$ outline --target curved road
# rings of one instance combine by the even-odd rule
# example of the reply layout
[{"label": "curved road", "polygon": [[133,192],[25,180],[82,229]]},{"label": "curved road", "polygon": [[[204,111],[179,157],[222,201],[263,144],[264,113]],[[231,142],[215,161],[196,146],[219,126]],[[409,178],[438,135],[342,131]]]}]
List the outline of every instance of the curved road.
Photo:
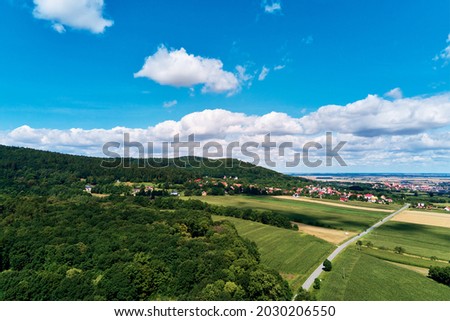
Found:
[{"label": "curved road", "polygon": [[[411,204],[405,204],[405,206],[393,213],[387,216],[363,232],[352,238],[340,245],[329,255],[327,259],[331,261],[340,253],[346,248],[350,245],[355,243],[357,240],[366,235],[376,228],[382,225],[388,221],[393,217],[408,208]],[[305,290],[309,290],[315,279],[319,277],[323,270],[323,262],[307,279],[302,286]],[[295,295],[294,298],[295,300]]]}]

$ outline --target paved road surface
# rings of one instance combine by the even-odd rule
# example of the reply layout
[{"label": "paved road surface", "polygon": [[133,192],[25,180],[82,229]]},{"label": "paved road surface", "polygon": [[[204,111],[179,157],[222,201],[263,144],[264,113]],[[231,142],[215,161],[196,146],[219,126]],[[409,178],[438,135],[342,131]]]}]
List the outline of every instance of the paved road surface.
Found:
[{"label": "paved road surface", "polygon": [[[408,208],[411,204],[407,204],[397,211],[387,216],[363,232],[352,238],[340,245],[329,255],[327,259],[331,261],[340,253],[351,244],[355,244],[357,240],[369,233],[376,228],[382,225],[388,221],[393,217]],[[315,279],[319,277],[323,270],[323,262],[307,279],[302,286],[304,289],[309,290]]]}]

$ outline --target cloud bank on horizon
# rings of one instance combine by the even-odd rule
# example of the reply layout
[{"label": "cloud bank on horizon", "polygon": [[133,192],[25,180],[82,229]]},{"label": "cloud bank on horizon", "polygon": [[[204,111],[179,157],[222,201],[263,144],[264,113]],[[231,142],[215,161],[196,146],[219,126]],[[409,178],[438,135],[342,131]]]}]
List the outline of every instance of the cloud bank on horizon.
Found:
[{"label": "cloud bank on horizon", "polygon": [[[377,164],[394,165],[435,160],[446,165],[450,160],[450,146],[448,142],[450,138],[450,93],[427,97],[398,98],[392,100],[372,95],[344,106],[334,105],[323,106],[316,111],[299,118],[292,117],[285,113],[273,112],[259,116],[219,109],[209,109],[188,114],[179,120],[168,120],[146,128],[132,128],[118,127],[110,129],[94,129],[88,130],[77,128],[67,130],[51,129],[36,129],[25,125],[8,132],[0,138],[0,144],[14,145],[97,156],[101,156],[101,146],[108,141],[123,142],[123,133],[129,133],[132,140],[140,142],[145,146],[149,142],[171,142],[176,133],[185,138],[191,134],[195,134],[197,140],[202,142],[215,141],[225,146],[234,140],[243,143],[253,141],[262,142],[264,134],[270,133],[273,141],[279,144],[288,141],[294,144],[292,152],[299,150],[304,143],[311,140],[324,143],[325,132],[333,132],[337,139],[348,141],[343,151],[343,155],[350,165],[367,166]],[[274,155],[279,161],[289,155]],[[246,159],[239,153],[236,157]],[[167,105],[174,105],[176,102],[168,102]]]}]

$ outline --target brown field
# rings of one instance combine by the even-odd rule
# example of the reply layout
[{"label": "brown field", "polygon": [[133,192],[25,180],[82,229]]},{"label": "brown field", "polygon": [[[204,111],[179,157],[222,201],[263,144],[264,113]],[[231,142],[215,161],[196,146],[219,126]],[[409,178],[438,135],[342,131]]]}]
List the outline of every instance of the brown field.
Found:
[{"label": "brown field", "polygon": [[110,196],[110,194],[103,194],[92,193],[90,194],[94,197],[103,198]]},{"label": "brown field", "polygon": [[273,196],[276,198],[291,200],[295,200],[299,201],[317,203],[325,205],[333,206],[338,207],[343,207],[347,208],[358,209],[366,211],[370,211],[383,212],[389,213],[393,212],[393,210],[381,209],[378,208],[364,207],[349,205],[345,204],[347,203],[342,203],[342,204],[330,202],[322,201],[314,199],[302,197],[295,198],[291,196]]},{"label": "brown field", "polygon": [[311,235],[324,240],[331,243],[335,244],[339,244],[351,237],[357,234],[356,232],[352,232],[340,230],[326,228],[313,226],[295,222],[291,222],[299,227],[299,232]]},{"label": "brown field", "polygon": [[285,280],[290,281],[294,280],[299,276],[296,274],[280,273],[280,274]]},{"label": "brown field", "polygon": [[404,211],[400,213],[391,219],[393,221],[418,224],[434,226],[441,227],[450,228],[450,214],[443,214],[431,212],[408,211]]}]

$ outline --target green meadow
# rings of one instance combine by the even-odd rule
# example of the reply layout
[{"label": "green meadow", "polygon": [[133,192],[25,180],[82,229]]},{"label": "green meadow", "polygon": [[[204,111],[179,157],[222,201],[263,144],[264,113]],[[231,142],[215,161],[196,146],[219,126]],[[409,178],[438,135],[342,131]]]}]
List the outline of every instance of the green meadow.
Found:
[{"label": "green meadow", "polygon": [[404,248],[406,253],[429,258],[433,256],[446,261],[450,261],[450,229],[442,227],[429,226],[417,224],[398,222],[388,222],[363,238],[363,243],[370,241],[378,248],[383,247],[392,250],[399,245]]},{"label": "green meadow", "polygon": [[386,261],[408,265],[423,268],[428,268],[431,266],[439,266],[444,267],[449,265],[449,262],[435,261],[431,260],[428,258],[423,258],[406,254],[400,255],[391,250],[382,250],[371,248],[363,247],[362,250],[364,254],[372,256]]},{"label": "green meadow", "polygon": [[263,210],[269,210],[286,215],[292,221],[313,225],[338,229],[353,231],[361,231],[366,229],[387,215],[389,213],[341,207],[310,202],[303,202],[295,200],[289,200],[276,198],[268,196],[207,196],[205,197],[190,197],[193,199],[198,199],[202,201],[217,205],[249,208]]},{"label": "green meadow", "polygon": [[438,283],[414,271],[401,267],[366,254],[353,248],[349,248],[333,261],[333,270],[330,272],[322,272],[321,277],[322,281],[320,290],[314,290],[318,299],[328,301],[341,300],[352,301],[365,300],[384,301],[431,300],[435,301],[442,300],[450,300],[450,287]]}]

